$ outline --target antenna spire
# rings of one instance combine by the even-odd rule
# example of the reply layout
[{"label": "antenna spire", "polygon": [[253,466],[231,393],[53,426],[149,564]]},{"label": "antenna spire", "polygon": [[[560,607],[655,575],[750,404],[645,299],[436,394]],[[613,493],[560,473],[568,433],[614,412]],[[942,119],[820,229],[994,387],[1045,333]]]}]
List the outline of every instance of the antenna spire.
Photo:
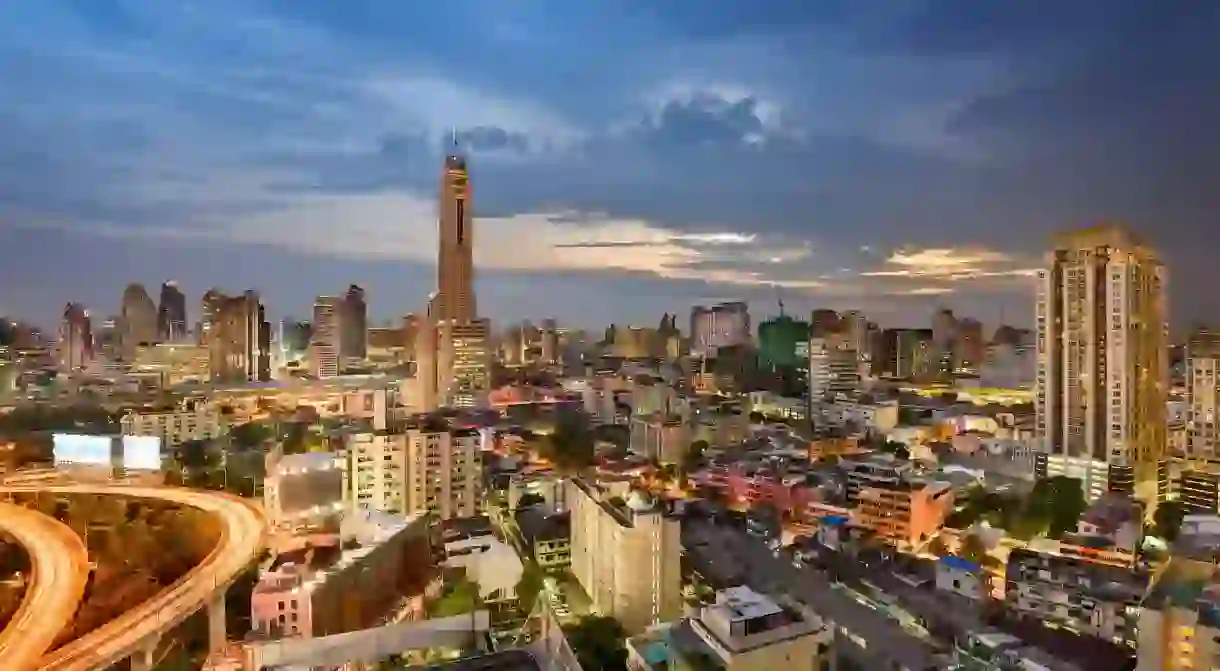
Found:
[{"label": "antenna spire", "polygon": [[458,146],[458,134],[455,126],[451,128],[451,143],[452,147],[456,150]]}]

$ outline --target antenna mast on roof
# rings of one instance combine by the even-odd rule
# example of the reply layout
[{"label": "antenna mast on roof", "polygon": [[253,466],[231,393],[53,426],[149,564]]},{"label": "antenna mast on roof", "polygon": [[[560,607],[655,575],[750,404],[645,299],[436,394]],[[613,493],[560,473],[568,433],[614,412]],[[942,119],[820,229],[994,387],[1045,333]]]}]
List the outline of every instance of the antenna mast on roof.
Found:
[{"label": "antenna mast on roof", "polygon": [[777,305],[778,303],[779,316],[781,317],[785,316],[784,304],[782,298],[782,289],[780,285],[774,284],[776,295]]}]

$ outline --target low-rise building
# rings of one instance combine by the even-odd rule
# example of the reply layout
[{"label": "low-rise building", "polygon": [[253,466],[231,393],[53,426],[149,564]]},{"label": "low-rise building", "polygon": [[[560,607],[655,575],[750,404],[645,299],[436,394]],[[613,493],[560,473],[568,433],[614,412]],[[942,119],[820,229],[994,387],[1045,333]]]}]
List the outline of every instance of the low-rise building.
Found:
[{"label": "low-rise building", "polygon": [[896,483],[877,486],[866,487],[860,490],[853,514],[853,521],[859,526],[870,530],[901,548],[915,548],[934,537],[943,525],[946,517],[953,509],[953,492],[950,483],[928,481],[912,478],[904,478]]},{"label": "low-rise building", "polygon": [[261,576],[251,595],[252,630],[260,638],[313,637],[349,632],[376,625],[406,598],[421,595],[438,574],[427,517],[422,515],[403,520],[372,511],[365,511],[348,517],[330,544],[313,546],[279,555]]},{"label": "low-rise building", "polygon": [[1010,551],[1006,569],[1005,601],[1011,608],[1028,617],[1052,623],[1076,632],[1119,644],[1135,647],[1139,606],[1149,582],[1149,573],[1141,568],[1120,567],[1054,551],[1017,548]]},{"label": "low-rise building", "polygon": [[717,592],[715,604],[704,607],[688,619],[628,639],[628,669],[635,671],[665,671],[669,669],[702,669],[717,668],[726,671],[775,671],[779,669],[822,669],[833,662],[835,627],[812,610],[794,601],[775,599],[741,586]]},{"label": "low-rise building", "polygon": [[198,403],[189,408],[181,407],[163,410],[143,410],[130,412],[119,419],[122,435],[148,436],[159,437],[164,448],[171,449],[189,441],[201,441],[213,439],[223,435],[226,429],[219,412],[208,404]]},{"label": "low-rise building", "polygon": [[519,510],[515,519],[524,541],[536,564],[545,571],[556,571],[568,567],[571,562],[571,518],[569,513],[550,514],[540,508]]}]

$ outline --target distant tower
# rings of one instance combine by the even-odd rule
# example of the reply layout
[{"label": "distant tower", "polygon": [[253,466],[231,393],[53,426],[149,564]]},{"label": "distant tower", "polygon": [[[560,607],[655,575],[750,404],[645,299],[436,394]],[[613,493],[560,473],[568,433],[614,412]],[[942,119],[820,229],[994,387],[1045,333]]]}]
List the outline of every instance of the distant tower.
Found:
[{"label": "distant tower", "polygon": [[366,298],[364,289],[354,284],[349,287],[342,300],[339,324],[341,332],[339,357],[341,369],[346,369],[350,363],[362,362],[367,356],[368,323]]},{"label": "distant tower", "polygon": [[343,310],[343,299],[331,296],[318,296],[315,301],[312,320],[313,331],[310,347],[310,357],[315,378],[327,378],[337,376],[340,371],[340,352],[342,348],[342,327],[341,314]]},{"label": "distant tower", "polygon": [[59,331],[58,353],[60,368],[68,373],[86,368],[94,359],[92,326],[89,313],[78,303],[68,303],[65,307]]},{"label": "distant tower", "polygon": [[130,360],[135,356],[136,348],[140,345],[157,342],[157,308],[142,284],[134,283],[127,286],[123,294],[121,304],[120,327],[123,358]]},{"label": "distant tower", "polygon": [[187,313],[185,296],[175,281],[167,281],[161,285],[157,318],[157,328],[159,339],[168,342],[180,341],[187,336]]},{"label": "distant tower", "polygon": [[270,381],[270,325],[265,318],[265,311],[257,292],[249,290],[238,296],[228,296],[216,290],[210,290],[206,296],[205,312],[207,319],[203,329],[206,334],[206,344],[208,348],[210,375],[213,380],[224,382]]}]

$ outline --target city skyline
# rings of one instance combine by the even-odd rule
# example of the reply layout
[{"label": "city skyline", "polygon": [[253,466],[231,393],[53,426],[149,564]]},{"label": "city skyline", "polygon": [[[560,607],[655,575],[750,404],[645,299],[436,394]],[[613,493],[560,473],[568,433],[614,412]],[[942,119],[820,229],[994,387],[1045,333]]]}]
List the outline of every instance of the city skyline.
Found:
[{"label": "city skyline", "polygon": [[[543,14],[466,3],[427,8],[372,1],[361,14],[322,3],[30,3],[10,22],[0,60],[14,91],[0,110],[7,162],[0,170],[0,311],[51,327],[70,300],[106,317],[130,281],[154,288],[176,277],[190,299],[212,286],[259,289],[271,314],[304,316],[314,297],[354,282],[367,289],[377,319],[420,311],[435,282],[435,168],[455,132],[479,184],[477,207],[480,313],[500,323],[524,316],[593,328],[610,321],[651,323],[661,314],[723,299],[748,300],[755,320],[772,313],[777,283],[792,315],[819,307],[858,308],[885,324],[921,324],[941,304],[989,323],[1031,324],[1034,270],[1052,232],[1110,220],[1129,226],[1162,252],[1172,273],[1170,314],[1176,332],[1217,312],[1208,214],[1216,209],[1214,131],[1216,74],[1206,67],[1218,50],[1201,19],[1144,2],[1080,2],[1051,16],[1035,8],[986,8],[941,0],[866,14],[816,3],[799,9],[764,2],[744,17],[732,2],[674,3],[645,12],[591,5]],[[408,34],[412,25],[463,25],[463,37]]]}]

